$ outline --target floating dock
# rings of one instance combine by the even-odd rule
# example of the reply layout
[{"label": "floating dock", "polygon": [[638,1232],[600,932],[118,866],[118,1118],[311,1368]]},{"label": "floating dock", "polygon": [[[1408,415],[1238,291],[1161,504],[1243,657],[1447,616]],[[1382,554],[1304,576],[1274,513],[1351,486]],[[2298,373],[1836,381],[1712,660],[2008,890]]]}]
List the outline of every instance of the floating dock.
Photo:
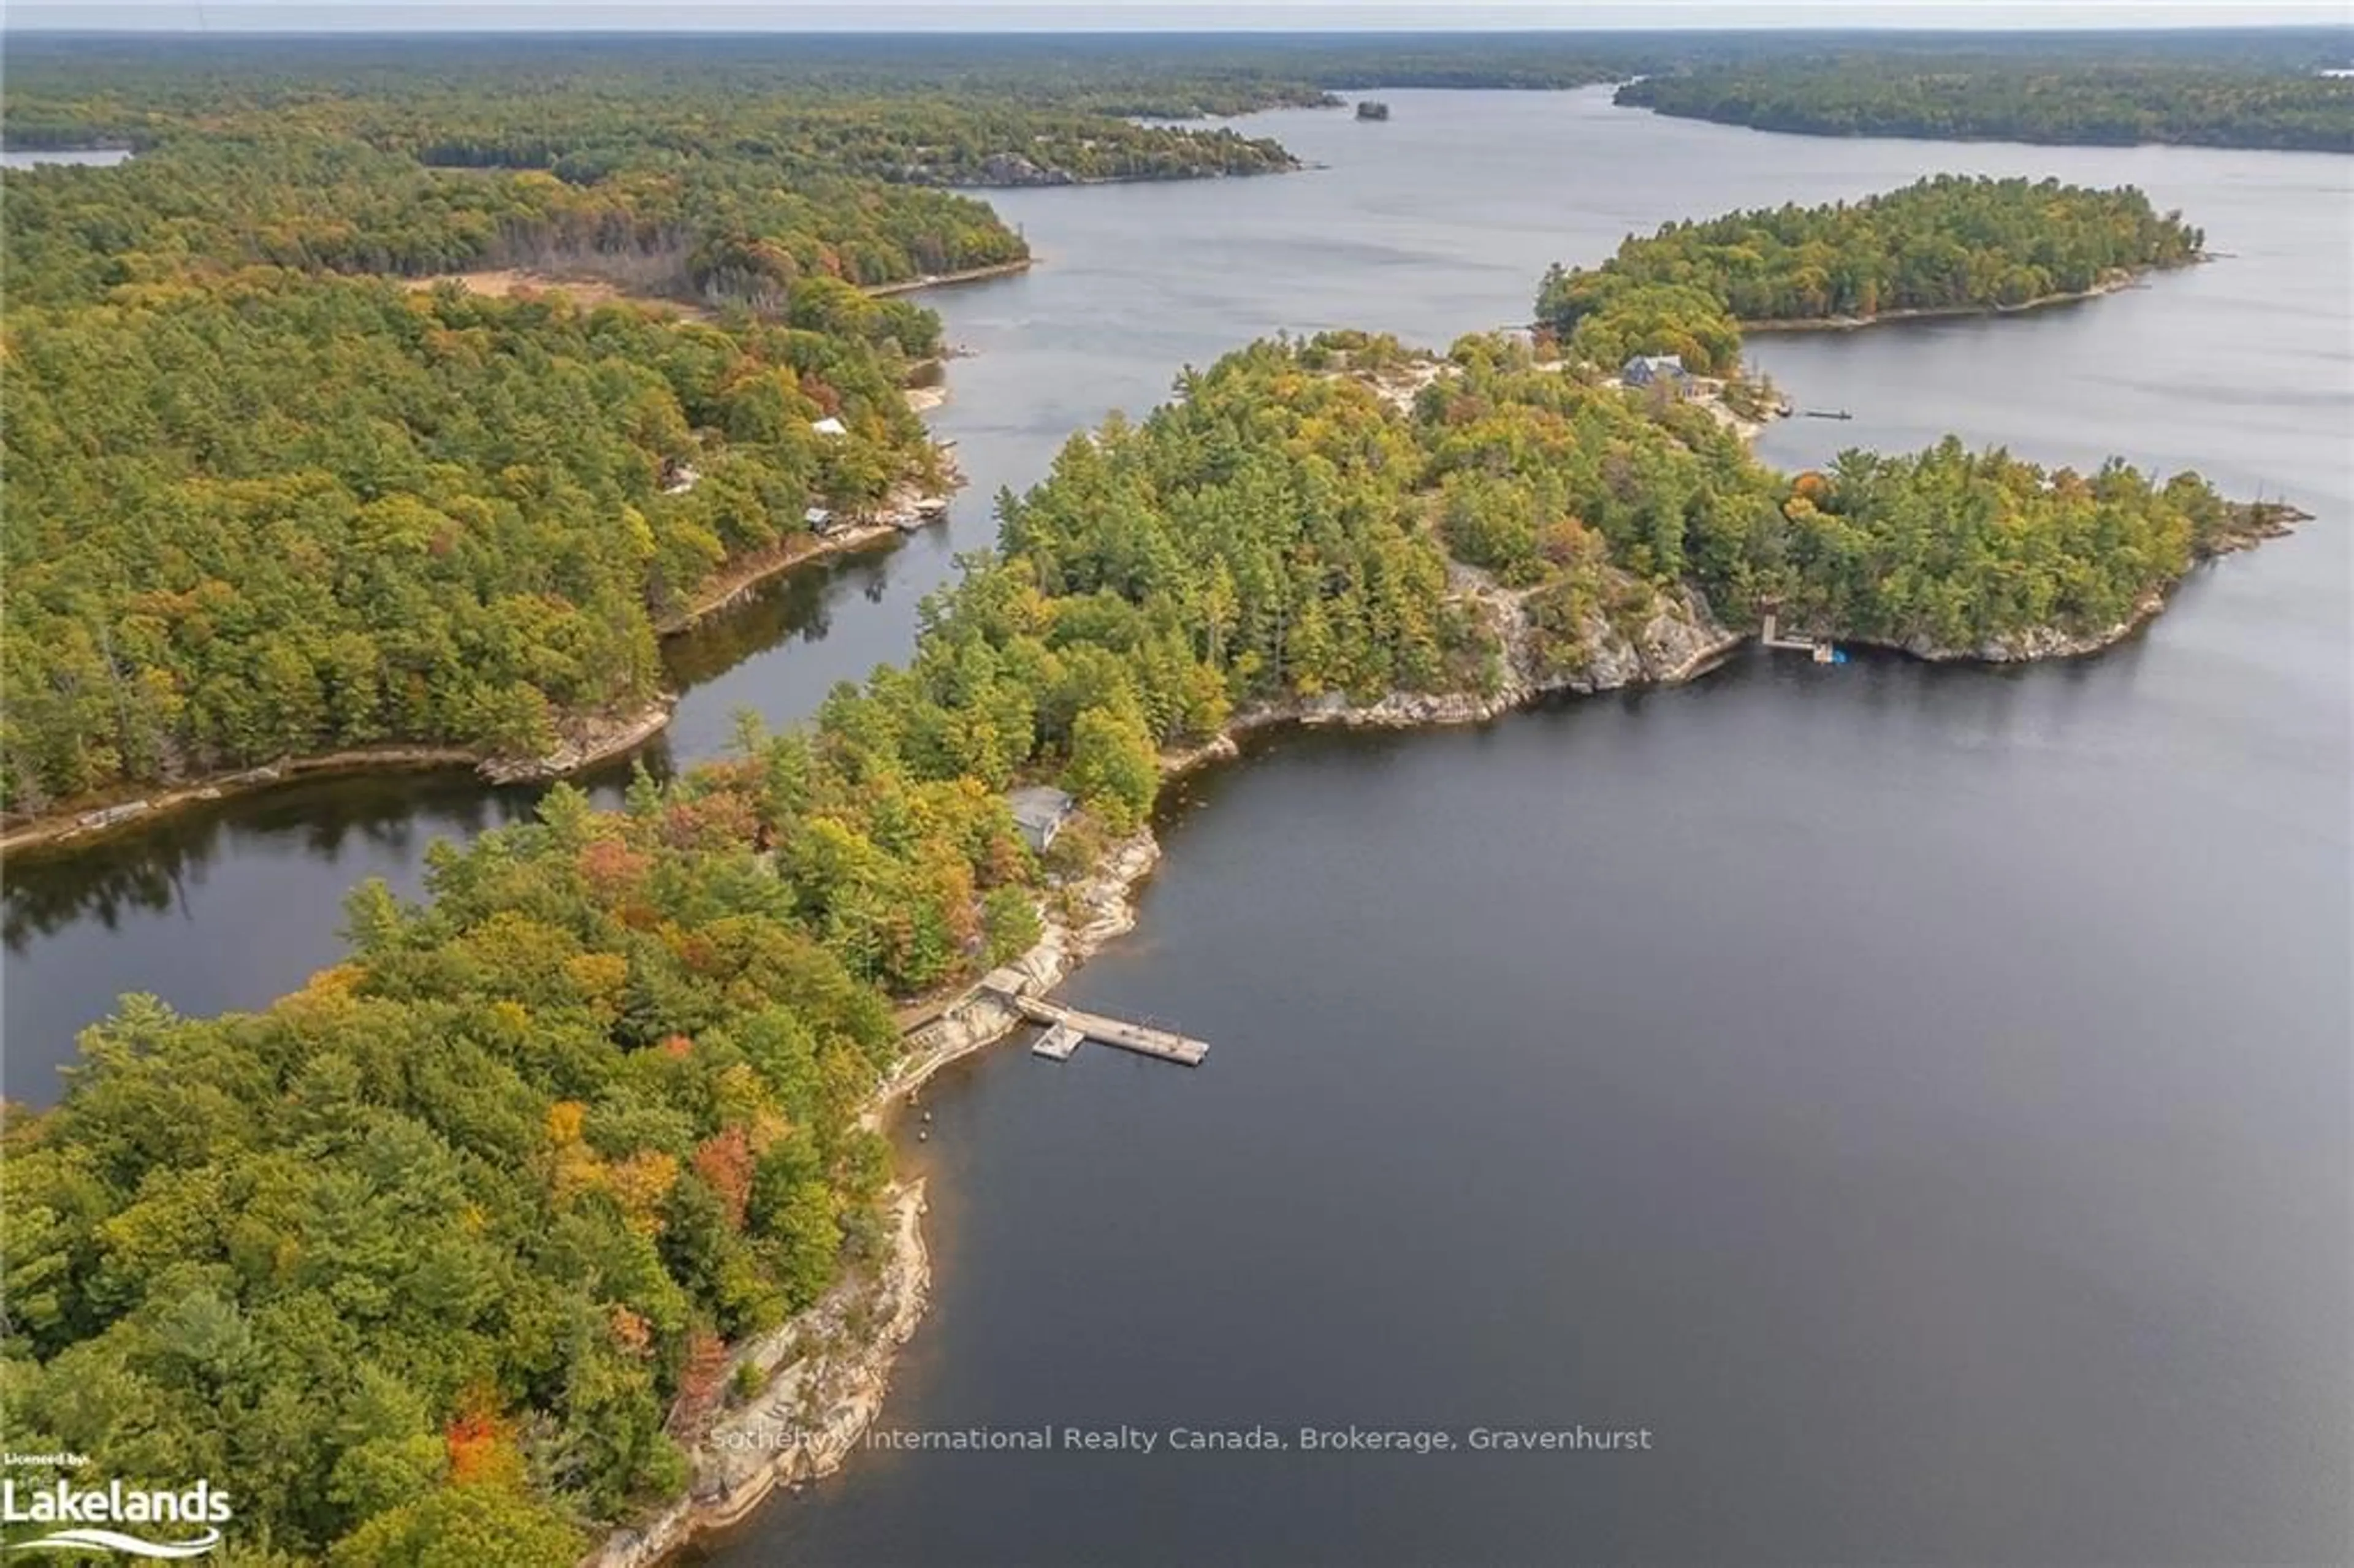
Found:
[{"label": "floating dock", "polygon": [[1151,1023],[1133,1022],[1076,1010],[1031,995],[1016,993],[1007,998],[1027,1018],[1048,1026],[1046,1033],[1033,1046],[1033,1053],[1056,1061],[1067,1060],[1081,1042],[1091,1041],[1154,1058],[1193,1066],[1200,1065],[1208,1052],[1207,1043]]}]

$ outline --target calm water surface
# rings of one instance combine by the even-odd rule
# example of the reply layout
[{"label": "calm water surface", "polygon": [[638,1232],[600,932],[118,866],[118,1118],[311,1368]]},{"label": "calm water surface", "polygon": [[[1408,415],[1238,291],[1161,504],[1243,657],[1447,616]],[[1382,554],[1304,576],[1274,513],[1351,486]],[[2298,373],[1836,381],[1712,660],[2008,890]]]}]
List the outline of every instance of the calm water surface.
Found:
[{"label": "calm water surface", "polygon": [[133,155],[129,149],[0,149],[0,168],[27,168],[45,165],[110,166],[124,162]]},{"label": "calm water surface", "polygon": [[[1651,1453],[1577,1456],[871,1455],[713,1550],[727,1563],[2338,1562],[2349,1540],[2349,167],[2320,155],[1806,141],[1613,111],[1602,95],[1399,94],[1387,125],[1300,111],[1254,122],[1328,168],[1287,179],[997,194],[1047,264],[931,300],[967,346],[937,422],[976,482],[947,529],[793,584],[676,659],[691,692],[663,758],[707,755],[738,705],[786,719],[909,643],[916,601],[993,532],[986,497],[1035,479],[1066,435],[1257,333],[1361,323],[1430,342],[1519,319],[1545,261],[1597,260],[1628,230],[1742,205],[1855,196],[1941,169],[2139,183],[2232,259],[2061,313],[1760,343],[1755,355],[1800,400],[1858,417],[1777,426],[1764,451],[1788,465],[1955,431],[2050,461],[2196,466],[2235,493],[2285,493],[2321,515],[2297,536],[2199,574],[2149,637],[2093,662],[2021,673],[1746,662],[1692,689],[1574,705],[1461,734],[1278,742],[1174,800],[1140,931],[1076,979],[1075,998],[1176,1017],[1216,1044],[1197,1074],[1089,1050],[1057,1068],[1009,1050],[967,1065],[931,1090],[938,1302],[901,1366],[885,1426],[1649,1426]],[[338,900],[362,874],[415,887],[423,843],[526,810],[529,796],[406,779],[236,802],[52,872],[11,870],[6,1008],[12,1092],[26,1094],[118,990],[149,989],[193,1010],[263,1001],[332,957]]]}]

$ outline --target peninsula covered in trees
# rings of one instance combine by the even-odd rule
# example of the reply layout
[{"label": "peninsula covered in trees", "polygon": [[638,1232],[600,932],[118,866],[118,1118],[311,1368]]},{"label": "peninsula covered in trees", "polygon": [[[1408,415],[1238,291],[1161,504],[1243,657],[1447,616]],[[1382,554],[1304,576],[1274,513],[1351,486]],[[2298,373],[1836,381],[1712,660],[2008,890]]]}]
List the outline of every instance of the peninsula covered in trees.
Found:
[{"label": "peninsula covered in trees", "polygon": [[[2354,153],[2354,81],[2318,71],[2176,59],[2060,59],[2017,53],[1986,54],[1966,49],[1932,58],[1919,51],[1842,49],[1819,58],[1773,58],[1716,64],[1629,82],[1618,90],[1615,101],[1670,115],[1802,134],[2005,140],[2053,143],[2126,144],[2158,143]],[[2343,65],[2345,56],[2318,53],[2317,59]]]},{"label": "peninsula covered in trees", "polygon": [[1893,313],[1996,311],[2094,291],[2144,270],[2185,265],[2200,258],[2204,236],[2176,214],[2159,215],[2137,189],[2097,190],[2045,181],[1938,175],[1863,201],[1736,212],[1712,219],[1668,224],[1652,236],[1629,238],[1598,268],[1550,269],[1539,288],[1536,320],[1589,358],[1614,365],[1630,353],[1680,353],[1702,374],[1728,371],[1737,359],[1743,324],[1862,322]]},{"label": "peninsula covered in trees", "polygon": [[[1673,676],[1656,649],[1719,643],[1765,598],[1825,631],[1974,650],[2052,633],[2113,638],[2196,560],[2262,523],[2190,474],[2160,482],[2116,463],[2085,476],[1946,443],[1913,458],[1845,457],[1827,473],[1775,474],[1705,408],[1627,392],[1508,338],[1467,338],[1444,359],[1347,334],[1257,344],[1181,378],[1176,401],[1071,440],[1040,486],[1006,504],[1002,545],[931,609],[912,662],[833,694],[810,731],[742,736],[737,755],[662,788],[642,779],[612,813],[559,788],[530,822],[436,854],[421,904],[368,885],[348,903],[349,959],[261,1013],[194,1021],[137,998],[90,1033],[61,1105],[7,1122],[9,1305],[0,1391],[20,1451],[79,1450],[117,1473],[238,1475],[240,1531],[290,1562],[571,1564],[600,1528],[640,1517],[689,1486],[697,1439],[760,1382],[730,1372],[729,1343],[773,1327],[889,1245],[875,1218],[885,1153],[861,1120],[899,1048],[890,1005],[1023,952],[1055,905],[1045,874],[1073,874],[1146,820],[1165,754],[1264,718],[1414,697],[1581,689]],[[1087,810],[1041,865],[1014,832],[1002,790],[1028,779],[1060,781]],[[458,337],[484,329],[441,298],[417,330]],[[558,333],[648,330],[606,314]]]}]

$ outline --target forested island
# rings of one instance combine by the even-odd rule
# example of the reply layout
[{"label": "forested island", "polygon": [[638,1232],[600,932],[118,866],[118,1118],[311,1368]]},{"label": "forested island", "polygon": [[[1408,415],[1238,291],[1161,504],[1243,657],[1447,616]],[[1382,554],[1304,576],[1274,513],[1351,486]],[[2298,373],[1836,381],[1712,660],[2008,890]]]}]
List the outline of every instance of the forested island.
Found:
[{"label": "forested island", "polygon": [[2056,60],[2009,54],[1989,55],[1967,49],[1945,57],[1845,48],[1819,58],[1787,58],[1723,63],[1633,81],[1618,89],[1615,101],[1670,115],[1802,134],[2001,140],[2116,145],[2154,143],[2354,153],[2354,81],[2317,71],[2183,61]]},{"label": "forested island", "polygon": [[1614,366],[1631,354],[1677,354],[1703,375],[1728,370],[1738,361],[1742,328],[1854,324],[1893,316],[1992,312],[2082,297],[2152,270],[2186,265],[2200,258],[2205,236],[2176,214],[2159,215],[2138,189],[2094,190],[2057,182],[1939,175],[1862,201],[1738,212],[1702,221],[1672,223],[1649,237],[1630,237],[1598,268],[1551,268],[1540,286],[1536,321],[1585,357]]},{"label": "forested island", "polygon": [[[59,1107],[8,1118],[10,1304],[5,1390],[15,1446],[82,1451],[122,1473],[238,1475],[240,1532],[292,1562],[570,1564],[601,1529],[663,1510],[695,1475],[742,1471],[703,1437],[767,1399],[770,1373],[743,1350],[853,1275],[887,1273],[908,1230],[878,1218],[889,1172],[871,1120],[901,1047],[891,1007],[1022,954],[1070,909],[1055,886],[1133,848],[1171,758],[1268,720],[1469,718],[1540,694],[1687,677],[1723,652],[1762,601],[1837,634],[2028,653],[2120,636],[2197,559],[2270,526],[2189,474],[2160,482],[2117,463],[2085,476],[1946,443],[1913,458],[1848,457],[1826,473],[1775,474],[1706,408],[1617,388],[1596,366],[1545,362],[1511,338],[1468,338],[1443,358],[1346,333],[1257,344],[1181,378],[1174,402],[1073,439],[1034,491],[1006,504],[1002,547],[932,609],[912,662],[833,695],[808,731],[743,735],[737,756],[600,812],[559,787],[530,822],[436,854],[425,901],[409,906],[371,884],[348,903],[349,959],[262,1013],[194,1021],[137,998],[91,1033]],[[1041,862],[1014,832],[1002,791],[1034,779],[1061,783],[1085,812]]]}]

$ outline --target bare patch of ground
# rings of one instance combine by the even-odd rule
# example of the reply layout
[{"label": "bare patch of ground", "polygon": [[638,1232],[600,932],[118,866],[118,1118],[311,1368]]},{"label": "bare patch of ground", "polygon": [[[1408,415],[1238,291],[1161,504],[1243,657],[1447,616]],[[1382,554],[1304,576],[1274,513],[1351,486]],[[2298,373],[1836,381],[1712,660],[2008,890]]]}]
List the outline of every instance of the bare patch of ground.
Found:
[{"label": "bare patch of ground", "polygon": [[633,292],[605,280],[578,276],[566,277],[523,269],[495,269],[429,276],[406,281],[405,286],[413,291],[425,291],[445,282],[454,282],[468,291],[492,298],[526,298],[560,292],[580,306],[590,307],[613,302],[628,302],[661,308],[690,320],[712,320],[709,310],[674,299]]}]

